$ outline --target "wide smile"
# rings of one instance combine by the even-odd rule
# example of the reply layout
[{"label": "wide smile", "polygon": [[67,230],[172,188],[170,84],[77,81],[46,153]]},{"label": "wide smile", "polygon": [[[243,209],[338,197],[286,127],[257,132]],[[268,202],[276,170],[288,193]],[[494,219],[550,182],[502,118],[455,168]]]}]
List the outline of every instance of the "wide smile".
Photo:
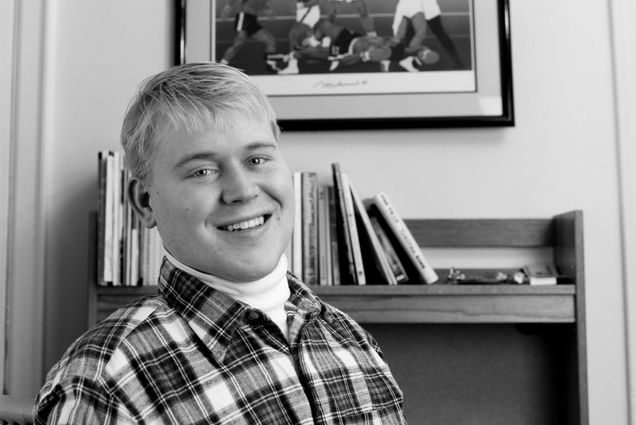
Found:
[{"label": "wide smile", "polygon": [[239,232],[257,229],[263,226],[267,220],[272,216],[268,214],[241,221],[227,225],[220,226],[218,227],[220,230],[232,232]]}]

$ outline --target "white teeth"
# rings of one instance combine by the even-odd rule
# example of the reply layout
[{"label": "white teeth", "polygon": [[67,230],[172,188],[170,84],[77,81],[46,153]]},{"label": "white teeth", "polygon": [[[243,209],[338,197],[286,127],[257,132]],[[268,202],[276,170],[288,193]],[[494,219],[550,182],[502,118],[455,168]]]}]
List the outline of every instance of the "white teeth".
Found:
[{"label": "white teeth", "polygon": [[224,227],[225,230],[230,231],[240,230],[244,230],[259,226],[263,224],[265,219],[264,216],[260,216],[260,217],[253,219],[232,224]]}]

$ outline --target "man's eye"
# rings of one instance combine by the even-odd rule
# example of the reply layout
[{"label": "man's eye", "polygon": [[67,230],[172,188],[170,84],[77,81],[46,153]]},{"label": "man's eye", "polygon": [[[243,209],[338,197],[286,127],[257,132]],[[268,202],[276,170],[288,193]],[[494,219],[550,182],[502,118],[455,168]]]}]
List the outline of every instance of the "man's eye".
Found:
[{"label": "man's eye", "polygon": [[204,177],[212,175],[215,171],[215,170],[207,168],[206,169],[202,169],[195,171],[192,175],[195,177]]},{"label": "man's eye", "polygon": [[254,158],[250,158],[249,161],[248,161],[250,165],[261,165],[267,162],[267,159],[264,157],[252,157]]}]

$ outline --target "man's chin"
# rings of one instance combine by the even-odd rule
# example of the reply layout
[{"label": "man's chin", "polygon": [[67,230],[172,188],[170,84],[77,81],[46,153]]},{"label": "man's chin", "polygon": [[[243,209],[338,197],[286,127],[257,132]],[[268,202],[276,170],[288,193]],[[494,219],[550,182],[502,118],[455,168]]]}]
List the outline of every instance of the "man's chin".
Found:
[{"label": "man's chin", "polygon": [[239,283],[244,282],[250,282],[258,280],[272,273],[278,264],[278,260],[266,263],[260,263],[250,262],[252,263],[238,265],[231,269],[226,270],[226,274],[225,279],[230,281]]}]

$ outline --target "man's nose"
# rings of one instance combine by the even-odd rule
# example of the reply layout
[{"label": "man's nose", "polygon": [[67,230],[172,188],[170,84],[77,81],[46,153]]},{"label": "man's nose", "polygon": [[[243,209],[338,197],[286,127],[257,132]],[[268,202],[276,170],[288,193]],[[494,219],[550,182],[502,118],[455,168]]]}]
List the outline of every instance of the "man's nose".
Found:
[{"label": "man's nose", "polygon": [[222,196],[225,203],[230,204],[244,202],[254,198],[259,194],[259,188],[254,175],[244,168],[237,167],[225,170]]}]

